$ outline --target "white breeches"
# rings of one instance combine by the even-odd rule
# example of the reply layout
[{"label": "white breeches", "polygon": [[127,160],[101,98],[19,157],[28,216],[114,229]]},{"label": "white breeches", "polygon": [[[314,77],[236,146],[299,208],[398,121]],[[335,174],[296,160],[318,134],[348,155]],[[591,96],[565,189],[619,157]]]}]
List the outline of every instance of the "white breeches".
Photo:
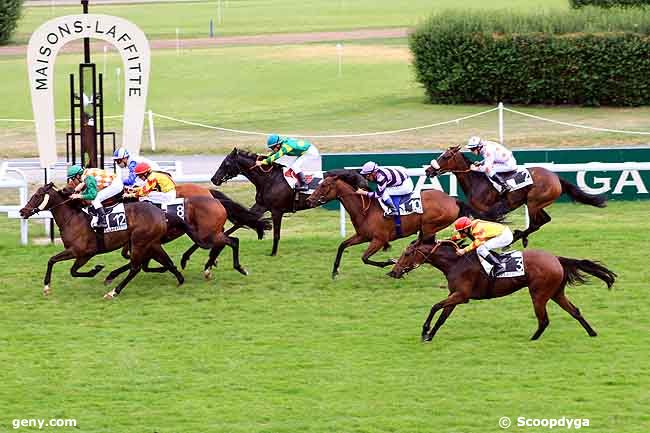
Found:
[{"label": "white breeches", "polygon": [[480,256],[485,257],[488,255],[491,250],[498,248],[502,248],[507,246],[511,244],[513,240],[513,234],[509,228],[505,228],[504,232],[500,235],[494,238],[490,239],[481,245],[477,248],[477,252]]},{"label": "white breeches", "polygon": [[295,160],[295,162],[291,166],[292,170],[297,173],[302,172],[304,164],[310,167],[316,167],[320,166],[320,155],[318,149],[312,144],[307,151],[302,155]]},{"label": "white breeches", "polygon": [[102,208],[102,201],[106,200],[122,192],[124,188],[122,180],[119,176],[116,176],[112,183],[98,192],[96,198],[92,202],[92,206],[96,209]]},{"label": "white breeches", "polygon": [[489,177],[497,173],[501,173],[506,172],[513,171],[517,169],[516,159],[512,158],[508,160],[503,162],[494,162],[491,168],[486,171]]},{"label": "white breeches", "polygon": [[391,187],[386,188],[381,197],[383,201],[387,201],[391,199],[389,197],[409,194],[413,191],[414,187],[413,183],[410,177],[407,177],[405,181],[401,185],[397,186]]},{"label": "white breeches", "polygon": [[166,204],[176,199],[176,191],[174,188],[173,190],[166,192],[153,191],[149,193],[146,197],[143,197],[139,200],[144,201],[149,201],[153,203],[162,204]]}]

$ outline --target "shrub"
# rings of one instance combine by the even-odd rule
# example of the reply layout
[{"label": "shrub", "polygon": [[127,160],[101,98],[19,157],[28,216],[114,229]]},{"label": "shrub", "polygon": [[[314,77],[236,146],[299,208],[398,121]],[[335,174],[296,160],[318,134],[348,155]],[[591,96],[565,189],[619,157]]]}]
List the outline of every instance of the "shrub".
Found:
[{"label": "shrub", "polygon": [[650,4],[650,0],[569,0],[570,5],[574,8],[578,8],[586,6],[594,6],[607,8],[616,7],[644,7]]},{"label": "shrub", "polygon": [[0,45],[6,44],[10,39],[17,25],[17,22],[20,17],[23,0],[0,0]]},{"label": "shrub", "polygon": [[431,103],[495,103],[499,101],[528,104],[538,103],[550,104],[611,105],[633,106],[650,104],[650,13],[639,9],[633,13],[617,10],[604,12],[594,7],[568,13],[551,12],[526,15],[503,12],[477,14],[473,13],[447,12],[434,16],[411,35],[410,42],[417,78],[424,86]]}]

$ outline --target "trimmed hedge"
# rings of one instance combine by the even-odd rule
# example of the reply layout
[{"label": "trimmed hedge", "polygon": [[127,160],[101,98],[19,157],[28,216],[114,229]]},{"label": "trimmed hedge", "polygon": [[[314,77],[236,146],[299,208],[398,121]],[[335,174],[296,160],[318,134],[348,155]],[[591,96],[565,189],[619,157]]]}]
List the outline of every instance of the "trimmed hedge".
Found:
[{"label": "trimmed hedge", "polygon": [[6,44],[10,39],[17,25],[17,22],[20,17],[22,8],[23,0],[0,0],[0,45]]},{"label": "trimmed hedge", "polygon": [[569,0],[570,5],[574,8],[578,8],[586,6],[594,6],[606,8],[617,7],[644,7],[650,4],[650,0]]},{"label": "trimmed hedge", "polygon": [[[424,85],[429,100],[433,103],[495,103],[499,101],[516,104],[559,104],[635,106],[650,104],[650,19],[640,20],[626,19],[617,11],[619,21],[589,20],[595,12],[591,10],[584,14],[573,12],[557,20],[552,19],[558,13],[531,15],[514,15],[507,13],[446,12],[436,16],[420,27],[410,36],[410,46],[414,56],[414,64],[418,81]],[[648,13],[632,14],[637,18]],[[601,31],[609,27],[609,32]]]}]

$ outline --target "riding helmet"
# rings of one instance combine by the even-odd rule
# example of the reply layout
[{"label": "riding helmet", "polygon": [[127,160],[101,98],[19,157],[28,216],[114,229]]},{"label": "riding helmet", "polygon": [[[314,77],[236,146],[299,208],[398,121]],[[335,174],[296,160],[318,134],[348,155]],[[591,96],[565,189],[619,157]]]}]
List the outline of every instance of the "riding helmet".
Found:
[{"label": "riding helmet", "polygon": [[465,229],[471,226],[472,222],[470,218],[466,217],[461,217],[456,220],[454,225],[457,232]]},{"label": "riding helmet", "polygon": [[68,180],[82,174],[84,170],[81,166],[77,165],[74,165],[67,168],[67,178]]}]

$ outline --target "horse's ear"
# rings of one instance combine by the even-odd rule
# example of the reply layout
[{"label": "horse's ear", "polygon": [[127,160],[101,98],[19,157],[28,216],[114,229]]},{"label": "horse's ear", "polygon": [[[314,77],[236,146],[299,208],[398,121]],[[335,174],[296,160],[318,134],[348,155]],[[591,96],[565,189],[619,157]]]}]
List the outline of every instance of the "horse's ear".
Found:
[{"label": "horse's ear", "polygon": [[452,150],[454,152],[458,152],[461,148],[461,146],[459,145],[455,146],[449,149]]},{"label": "horse's ear", "polygon": [[231,155],[237,155],[238,153],[238,148],[235,147],[231,152]]}]

